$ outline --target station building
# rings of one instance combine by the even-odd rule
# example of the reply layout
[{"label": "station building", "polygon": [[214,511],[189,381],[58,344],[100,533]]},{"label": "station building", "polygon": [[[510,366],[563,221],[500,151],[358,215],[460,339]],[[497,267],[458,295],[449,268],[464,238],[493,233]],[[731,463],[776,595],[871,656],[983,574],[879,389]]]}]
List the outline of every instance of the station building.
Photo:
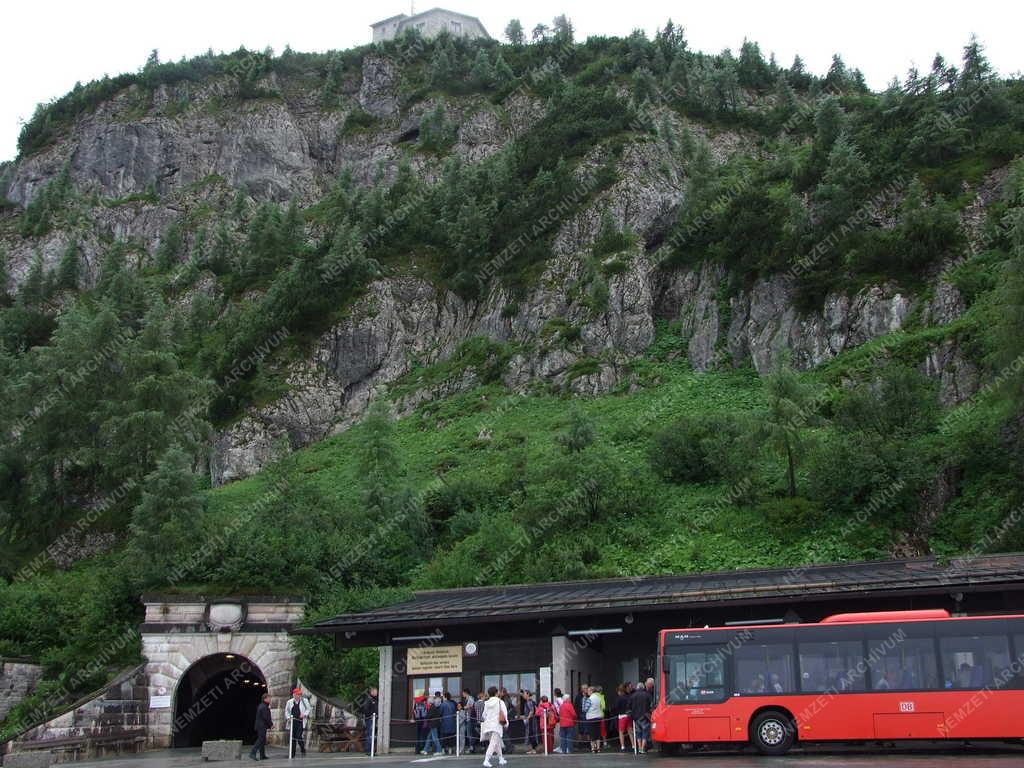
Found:
[{"label": "station building", "polygon": [[475,694],[491,685],[549,696],[555,687],[569,693],[583,684],[600,684],[610,693],[620,681],[637,681],[655,675],[657,633],[660,629],[784,622],[816,622],[833,613],[937,608],[960,614],[1024,613],[1024,554],[980,555],[946,562],[934,558],[824,565],[785,569],[771,569],[423,591],[407,601],[366,612],[340,615],[298,632],[333,634],[336,649],[375,645],[379,650],[379,718],[390,726],[378,729],[378,749],[408,748],[416,741],[411,706],[417,692],[450,691],[454,696],[466,687]]}]

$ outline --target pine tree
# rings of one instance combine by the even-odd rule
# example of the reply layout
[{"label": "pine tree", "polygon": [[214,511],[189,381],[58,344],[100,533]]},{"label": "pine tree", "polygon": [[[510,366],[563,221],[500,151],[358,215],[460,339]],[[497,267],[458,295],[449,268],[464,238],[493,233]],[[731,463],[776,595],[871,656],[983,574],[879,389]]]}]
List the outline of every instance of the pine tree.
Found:
[{"label": "pine tree", "polygon": [[46,298],[45,281],[46,277],[43,260],[41,253],[37,252],[34,257],[24,280],[19,290],[18,299],[21,305],[34,307],[40,305]]},{"label": "pine tree", "polygon": [[0,250],[0,306],[8,304],[10,300],[10,296],[8,292],[9,274],[7,264],[7,255],[5,251]]},{"label": "pine tree", "polygon": [[758,44],[752,41],[744,40],[740,50],[740,54],[737,69],[739,84],[747,88],[760,90],[766,88],[770,85],[770,72],[765,62]]},{"label": "pine tree", "polygon": [[854,145],[843,135],[836,141],[828,156],[828,163],[821,181],[812,197],[821,218],[821,225],[824,230],[831,230],[843,224],[853,214],[867,192],[870,175],[867,164]]},{"label": "pine tree", "polygon": [[145,584],[164,583],[177,558],[194,542],[195,523],[204,507],[204,497],[197,491],[196,476],[192,473],[188,455],[178,447],[172,447],[165,452],[153,470],[142,481],[141,497],[132,514],[131,530],[131,550],[135,556],[133,560],[141,572],[140,576]]},{"label": "pine tree", "polygon": [[504,33],[507,40],[513,45],[518,47],[523,45],[525,38],[524,29],[519,19],[512,18],[505,27]]},{"label": "pine tree", "polygon": [[575,403],[570,411],[568,424],[565,430],[557,435],[556,439],[566,452],[570,454],[577,454],[583,451],[595,441],[595,429],[593,420]]},{"label": "pine tree", "polygon": [[438,89],[442,89],[449,85],[449,81],[452,75],[452,63],[448,51],[444,45],[439,43],[435,47],[431,60],[430,71],[431,86]]},{"label": "pine tree", "polygon": [[166,229],[156,250],[156,267],[162,272],[167,272],[178,263],[183,247],[183,239],[181,226],[178,221],[174,221]]},{"label": "pine tree", "polygon": [[757,440],[782,456],[785,460],[788,496],[793,499],[797,494],[797,484],[796,471],[805,449],[804,429],[821,421],[813,407],[815,392],[802,382],[794,371],[786,365],[778,365],[765,379],[767,406],[755,426],[754,435]]},{"label": "pine tree", "polygon": [[56,287],[61,290],[77,290],[79,286],[81,267],[79,249],[76,243],[71,242],[65,250],[58,265],[56,279]]},{"label": "pine tree", "polygon": [[495,86],[499,88],[512,82],[515,78],[514,72],[499,51],[495,59],[493,76]]},{"label": "pine tree", "polygon": [[470,74],[471,80],[476,88],[486,88],[492,86],[494,79],[495,73],[489,57],[486,50],[481,48],[477,53],[472,66]]},{"label": "pine tree", "polygon": [[959,83],[960,87],[969,89],[987,82],[993,78],[993,71],[982,46],[973,34],[963,50],[963,60]]},{"label": "pine tree", "polygon": [[552,25],[555,42],[561,44],[571,44],[574,39],[574,29],[570,19],[564,14],[556,16],[553,20]]},{"label": "pine tree", "polygon": [[444,101],[439,100],[432,110],[424,114],[420,122],[420,145],[425,149],[440,152],[451,146],[456,136],[455,127],[447,119]]},{"label": "pine tree", "polygon": [[776,80],[775,97],[775,102],[773,110],[773,116],[776,122],[780,125],[784,123],[798,111],[798,104],[795,92],[790,85],[787,77],[784,72],[780,72]]}]

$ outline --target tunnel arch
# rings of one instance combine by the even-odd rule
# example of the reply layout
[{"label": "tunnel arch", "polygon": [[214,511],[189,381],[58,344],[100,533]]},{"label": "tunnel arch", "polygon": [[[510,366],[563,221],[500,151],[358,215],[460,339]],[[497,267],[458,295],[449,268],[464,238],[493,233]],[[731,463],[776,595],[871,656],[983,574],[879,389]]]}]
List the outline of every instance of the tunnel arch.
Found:
[{"label": "tunnel arch", "polygon": [[263,694],[268,692],[268,682],[262,670],[246,656],[224,652],[206,655],[187,668],[175,689],[171,741],[173,747],[199,747],[204,740],[227,739],[239,739],[245,744],[254,743],[256,736],[254,725],[256,711]]}]

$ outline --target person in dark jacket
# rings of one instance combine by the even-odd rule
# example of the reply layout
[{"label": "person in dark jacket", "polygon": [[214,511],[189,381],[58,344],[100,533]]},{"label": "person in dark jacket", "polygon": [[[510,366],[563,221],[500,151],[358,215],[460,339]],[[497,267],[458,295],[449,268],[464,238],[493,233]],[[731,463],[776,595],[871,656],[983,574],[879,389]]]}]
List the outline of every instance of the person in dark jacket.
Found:
[{"label": "person in dark jacket", "polygon": [[457,706],[452,699],[450,692],[445,691],[440,708],[441,717],[440,726],[441,740],[444,752],[444,754],[454,754],[455,750],[455,745],[457,714]]},{"label": "person in dark jacket", "polygon": [[414,700],[413,715],[416,726],[416,754],[426,754],[425,747],[428,731],[427,715],[428,707],[428,698],[425,691],[418,691]]},{"label": "person in dark jacket", "polygon": [[648,678],[645,685],[638,686],[630,698],[630,715],[636,727],[636,735],[638,752],[643,753],[647,752],[647,743],[650,738],[650,714],[652,707],[652,695],[654,687],[654,678]]},{"label": "person in dark jacket", "polygon": [[428,753],[432,748],[434,756],[440,754],[442,750],[441,743],[439,737],[441,714],[441,703],[442,701],[440,691],[436,691],[434,697],[429,700],[427,714],[428,734],[424,748],[424,752]]},{"label": "person in dark jacket", "polygon": [[365,753],[370,756],[375,734],[375,720],[378,710],[378,689],[375,687],[370,687],[366,700],[363,707],[363,713],[365,724]]},{"label": "person in dark jacket", "polygon": [[270,708],[270,694],[264,694],[261,703],[258,707],[254,726],[257,734],[257,738],[250,752],[249,756],[251,760],[267,760],[266,750],[267,733],[273,726]]}]

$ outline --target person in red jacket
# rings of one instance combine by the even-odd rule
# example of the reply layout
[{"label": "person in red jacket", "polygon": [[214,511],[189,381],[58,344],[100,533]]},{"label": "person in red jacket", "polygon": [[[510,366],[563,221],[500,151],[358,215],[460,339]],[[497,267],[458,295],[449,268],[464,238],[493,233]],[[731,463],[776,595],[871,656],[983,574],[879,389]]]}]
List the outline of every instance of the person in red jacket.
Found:
[{"label": "person in red jacket", "polygon": [[551,754],[554,746],[553,741],[554,729],[556,721],[555,708],[546,695],[540,697],[537,707],[536,716],[538,720],[538,731],[542,740],[541,745],[546,754]]},{"label": "person in red jacket", "polygon": [[566,696],[563,700],[559,708],[560,742],[561,753],[568,754],[572,753],[575,736],[577,720],[577,713],[573,705],[570,697]]}]

